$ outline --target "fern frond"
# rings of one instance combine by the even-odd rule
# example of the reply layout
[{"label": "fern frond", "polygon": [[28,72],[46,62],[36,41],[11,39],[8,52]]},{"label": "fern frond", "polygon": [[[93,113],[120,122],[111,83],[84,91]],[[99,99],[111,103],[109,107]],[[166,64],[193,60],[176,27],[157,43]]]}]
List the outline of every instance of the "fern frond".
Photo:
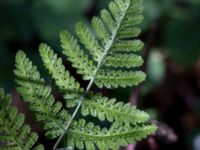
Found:
[{"label": "fern frond", "polygon": [[[140,40],[134,39],[129,39],[137,37],[141,33],[140,29],[134,26],[143,21],[143,17],[144,16],[140,15],[141,11],[139,6],[140,0],[116,0],[109,3],[109,10],[103,9],[100,14],[100,17],[94,17],[92,20],[92,31],[82,23],[78,23],[76,27],[76,31],[77,35],[81,42],[93,57],[89,61],[89,55],[84,54],[83,50],[80,50],[80,46],[78,45],[78,41],[67,32],[62,32],[60,37],[61,37],[62,48],[64,49],[64,53],[72,63],[73,66],[78,69],[78,73],[83,75],[85,80],[90,80],[97,79],[93,82],[99,87],[115,88],[119,86],[123,87],[137,85],[144,80],[144,73],[138,71],[132,72],[129,70],[125,71],[120,70],[119,67],[123,67],[127,68],[134,67],[140,67],[143,63],[142,57],[137,54],[130,54],[130,52],[137,52],[143,48],[143,44]],[[115,68],[112,71],[111,67]],[[141,76],[140,78],[137,76]]]},{"label": "fern frond", "polygon": [[[123,122],[128,124],[131,123],[133,124],[146,122],[149,119],[148,114],[145,113],[136,109],[135,107],[131,107],[130,104],[125,104],[121,102],[116,102],[115,98],[110,100],[106,97],[102,97],[100,93],[95,95],[91,93],[86,97],[85,96],[85,100],[82,105],[81,111],[83,116],[90,115],[94,117],[98,117],[102,121],[106,119],[111,122],[115,121],[118,122]],[[77,105],[79,101],[79,98],[82,96],[82,90],[78,82],[76,82],[74,78],[70,75],[68,71],[66,71],[61,59],[54,52],[50,47],[45,44],[41,44],[39,50],[43,61],[50,74],[55,81],[55,82],[59,89],[61,89],[65,94],[64,98],[66,99],[67,107],[73,107]],[[81,92],[78,92],[80,89],[81,89]],[[78,91],[76,92],[71,92],[73,91]]]},{"label": "fern frond", "polygon": [[[83,116],[87,116],[90,115],[97,118],[102,121],[106,120],[112,123],[112,122],[116,121],[117,122],[122,122],[125,124],[130,124],[143,123],[149,120],[149,115],[146,113],[137,109],[136,108],[135,106],[131,106],[131,104],[129,103],[124,104],[123,102],[116,102],[118,101],[114,98],[110,99],[106,97],[104,97],[100,94],[93,95],[95,94],[90,93],[88,97],[85,98],[85,100],[82,105],[81,109],[81,113]],[[77,105],[79,101],[74,99],[73,100],[68,99],[67,102],[67,106],[68,108],[72,108],[76,106]]]},{"label": "fern frond", "polygon": [[[118,102],[117,104],[114,99],[110,100],[100,95],[91,95],[91,99],[85,101],[82,107],[82,115],[88,115],[88,110],[92,116],[97,117],[101,120],[105,120],[105,118],[110,121],[116,121],[113,124],[114,127],[110,129],[102,129],[98,126],[94,126],[93,122],[86,125],[84,119],[77,122],[73,120],[68,132],[66,136],[71,147],[75,143],[77,147],[81,149],[82,147],[81,143],[85,143],[87,148],[90,150],[94,147],[94,143],[98,145],[100,149],[106,145],[102,143],[111,142],[112,144],[106,149],[110,148],[125,144],[118,141],[126,141],[126,143],[130,143],[145,137],[151,133],[155,130],[154,126],[142,124],[148,119],[148,115],[132,107],[128,104],[124,105],[125,104]],[[15,73],[18,77],[17,82],[20,86],[18,90],[26,101],[28,101],[31,105],[31,109],[36,112],[36,116],[39,121],[45,122],[44,130],[47,130],[46,135],[51,138],[55,138],[65,132],[63,125],[69,118],[67,112],[62,109],[62,105],[58,102],[55,102],[54,98],[50,93],[50,87],[44,84],[44,80],[40,78],[40,75],[36,67],[32,63],[26,56],[24,52],[19,51],[16,57],[16,68]],[[40,48],[40,52],[43,59],[53,78],[58,81],[62,81],[63,73],[65,76],[66,73],[61,62],[61,59],[56,56],[50,48],[46,45],[41,44]],[[67,79],[63,81],[67,83],[72,83],[72,88],[79,88],[78,83],[74,81],[73,77],[67,74]],[[56,67],[62,68],[59,76],[55,76]],[[56,82],[59,86],[65,90],[60,82]],[[49,63],[50,58],[55,63]],[[141,123],[141,127],[136,124]],[[126,123],[126,125],[122,125],[121,123]],[[127,123],[130,122],[131,124]]]},{"label": "fern frond", "polygon": [[111,33],[112,32],[113,32],[115,28],[116,24],[112,16],[108,10],[104,9],[100,12],[101,18],[104,22],[106,26],[107,26]]},{"label": "fern frond", "polygon": [[69,32],[65,31],[60,34],[61,41],[63,49],[65,49],[65,51],[63,51],[64,54],[68,56],[68,60],[72,62],[72,66],[75,68],[77,68],[77,73],[80,74],[85,75],[82,77],[86,80],[88,80],[92,78],[92,73],[94,72],[95,68],[93,61],[90,61],[87,55],[84,54],[83,50],[81,50],[79,44],[78,46],[78,42]]},{"label": "fern frond", "polygon": [[83,92],[83,88],[81,88],[79,83],[75,81],[75,78],[71,76],[69,72],[65,70],[65,66],[62,63],[62,59],[60,58],[58,58],[57,54],[55,54],[51,48],[45,44],[41,44],[39,47],[40,54],[41,56],[45,66],[48,70],[50,74],[55,81],[56,84],[61,91],[65,93],[65,96],[71,99],[72,99],[78,96],[79,94],[78,99]]},{"label": "fern frond", "polygon": [[116,102],[116,99],[110,99],[106,97],[104,97],[99,94],[93,95],[92,93],[89,98],[84,101],[82,105],[81,112],[83,116],[91,115],[91,116],[99,118],[101,121],[108,120],[109,122],[113,122],[114,121],[120,123],[128,124],[131,123],[131,124],[142,123],[146,122],[149,118],[149,115],[146,113],[137,109],[136,108],[135,106],[131,106],[130,103],[125,104],[122,102]]},{"label": "fern frond", "polygon": [[99,61],[100,56],[103,54],[103,49],[101,45],[99,45],[99,44],[92,32],[89,30],[87,26],[80,22],[78,24],[77,22],[76,28],[76,32],[77,34],[80,38],[81,43],[88,43],[84,45],[90,52],[93,57],[93,58],[95,61]]},{"label": "fern frond", "polygon": [[77,122],[73,122],[72,126],[74,127],[70,129],[67,135],[67,145],[69,145],[73,147],[77,147],[78,149],[82,149],[86,148],[88,150],[95,150],[96,146],[101,150],[106,150],[110,149],[117,150],[121,144],[122,147],[131,143],[134,143],[142,139],[148,137],[146,136],[155,132],[156,128],[154,125],[146,125],[130,126],[126,126],[118,124],[113,124],[113,126],[109,129],[105,128],[101,129],[100,126],[96,126],[92,123],[87,123],[82,119]]},{"label": "fern frond", "polygon": [[54,138],[58,136],[62,133],[63,133],[65,127],[64,126],[65,123],[70,117],[66,111],[62,108],[62,106],[61,102],[55,101],[54,97],[51,94],[51,87],[45,85],[44,79],[40,78],[40,74],[37,70],[36,66],[32,65],[32,63],[27,57],[24,52],[20,51],[19,51],[16,56],[16,67],[15,74],[17,77],[16,81],[19,86],[21,86],[17,88],[17,90],[22,96],[25,101],[30,103],[30,109],[36,112],[36,117],[38,121],[42,121],[46,122],[44,127],[46,131],[47,129],[46,135],[52,138]]},{"label": "fern frond", "polygon": [[37,133],[31,132],[31,127],[24,123],[25,116],[22,114],[18,114],[16,107],[12,106],[11,105],[11,97],[10,95],[6,95],[4,94],[4,90],[0,88],[0,135],[1,133],[0,140],[0,149],[19,150],[32,150],[30,149],[37,150],[42,150],[45,148],[41,145],[38,145],[36,144],[38,137]]},{"label": "fern frond", "polygon": [[[143,48],[144,44],[140,40],[136,39],[141,31],[135,26],[143,20],[140,7],[140,0],[115,0],[109,3],[109,9],[102,10],[99,17],[93,17],[90,28],[80,22],[76,26],[76,31],[79,41],[74,37],[67,31],[61,32],[60,36],[63,52],[71,62],[73,67],[77,69],[77,73],[83,75],[83,80],[89,80],[88,86],[84,90],[71,74],[66,70],[61,58],[58,57],[50,47],[45,44],[41,44],[39,48],[40,55],[46,68],[53,79],[57,87],[64,95],[66,102],[66,108],[77,106],[71,115],[66,111],[61,102],[55,100],[51,92],[51,87],[45,84],[45,80],[41,78],[36,66],[35,67],[23,51],[18,51],[16,58],[16,66],[15,75],[18,77],[16,81],[19,86],[17,89],[25,101],[30,103],[30,107],[35,113],[37,120],[43,123],[47,137],[54,138],[59,137],[53,148],[55,150],[64,136],[69,145],[81,149],[87,148],[89,150],[93,150],[96,146],[100,149],[104,150],[111,149],[116,149],[121,145],[126,145],[140,140],[155,131],[156,127],[147,123],[149,115],[127,104],[118,102],[114,99],[110,99],[99,94],[95,94],[90,91],[93,84],[95,84],[99,87],[113,88],[137,85],[145,80],[146,75],[138,68],[143,64],[143,60],[138,52]],[[75,119],[80,107],[82,116],[90,115],[101,120],[108,120],[111,124],[111,128],[102,128],[92,123],[87,123],[82,119],[77,122]],[[86,52],[80,48],[79,42],[89,51]],[[134,70],[129,69],[134,67]]]}]

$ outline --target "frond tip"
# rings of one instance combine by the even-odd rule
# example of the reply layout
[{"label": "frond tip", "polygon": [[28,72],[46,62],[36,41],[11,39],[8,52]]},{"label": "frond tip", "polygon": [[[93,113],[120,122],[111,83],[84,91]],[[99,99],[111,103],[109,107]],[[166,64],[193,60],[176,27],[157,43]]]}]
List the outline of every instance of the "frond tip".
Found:
[{"label": "frond tip", "polygon": [[[141,31],[136,25],[140,23],[143,19],[143,16],[141,14],[140,4],[141,0],[115,0],[109,3],[109,10],[103,9],[100,14],[100,17],[93,17],[90,28],[80,22],[76,24],[76,33],[79,41],[68,32],[61,32],[60,36],[63,50],[64,49],[63,53],[67,56],[68,59],[77,70],[77,73],[83,75],[84,80],[93,80],[95,77],[94,83],[100,88],[106,87],[107,88],[115,88],[120,87],[133,86],[137,85],[142,82],[145,78],[145,74],[138,69],[143,63],[143,59],[138,53],[144,46],[143,42],[138,39],[137,38]],[[83,44],[88,53],[81,49],[80,50],[79,42]],[[137,71],[130,71],[129,67],[130,68],[137,68]]]},{"label": "frond tip", "polygon": [[0,141],[0,149],[19,150],[32,150],[30,149],[37,150],[42,150],[45,148],[41,145],[38,145],[36,144],[38,137],[36,133],[32,132],[30,126],[24,123],[25,116],[22,114],[18,114],[16,107],[10,106],[11,101],[11,97],[9,95],[5,95],[3,89],[0,88],[0,134],[1,134]]}]

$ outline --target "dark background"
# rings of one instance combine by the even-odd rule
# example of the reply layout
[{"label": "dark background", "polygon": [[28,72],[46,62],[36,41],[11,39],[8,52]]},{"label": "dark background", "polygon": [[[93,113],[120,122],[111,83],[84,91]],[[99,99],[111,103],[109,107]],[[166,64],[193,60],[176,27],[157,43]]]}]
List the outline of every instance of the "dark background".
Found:
[{"label": "dark background", "polygon": [[[174,130],[174,134],[178,137],[178,141],[170,139],[170,131],[163,134],[158,133],[149,139],[139,143],[136,149],[146,150],[146,149],[177,150],[190,150],[188,149],[200,150],[200,121],[199,117],[200,113],[200,0],[143,0],[144,13],[145,19],[141,26],[143,32],[140,38],[144,41],[146,45],[144,49],[144,58],[145,62],[143,67],[148,77],[145,83],[139,87],[133,88],[120,89],[113,91],[102,90],[102,92],[112,95],[123,101],[130,101],[138,105],[138,107],[149,112],[153,118],[162,122],[159,126],[163,131]],[[108,0],[14,0],[0,0],[0,85],[10,92],[15,91],[14,74],[13,74],[15,54],[20,49],[24,50],[38,66],[39,70],[43,70],[38,52],[38,46],[42,41],[51,46],[61,56],[61,49],[59,39],[59,31],[66,29],[73,33],[75,23],[80,20],[88,24],[92,16],[97,15],[100,10],[107,6]],[[164,126],[168,125],[167,130]],[[70,62],[64,62],[67,64]]]}]

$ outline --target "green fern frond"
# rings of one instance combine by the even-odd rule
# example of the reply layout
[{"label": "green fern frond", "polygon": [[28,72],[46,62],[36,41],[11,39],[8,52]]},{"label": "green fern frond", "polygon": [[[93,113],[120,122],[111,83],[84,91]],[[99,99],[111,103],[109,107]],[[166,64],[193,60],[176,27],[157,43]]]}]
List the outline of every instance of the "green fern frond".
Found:
[{"label": "green fern frond", "polygon": [[30,108],[37,113],[36,116],[38,121],[45,121],[45,125],[44,127],[46,131],[47,129],[46,135],[50,137],[54,138],[58,136],[63,132],[65,127],[64,126],[65,123],[70,117],[66,111],[62,108],[62,106],[61,102],[57,101],[56,102],[54,98],[51,94],[51,87],[50,87],[46,85],[45,84],[44,80],[40,78],[40,74],[37,70],[36,66],[32,65],[32,63],[26,56],[24,52],[20,51],[19,51],[16,56],[16,67],[15,74],[17,77],[16,81],[20,87],[17,88],[17,90],[22,96],[25,101],[30,103]]},{"label": "green fern frond", "polygon": [[78,149],[82,149],[86,148],[88,150],[95,150],[96,146],[101,150],[107,150],[111,149],[116,150],[121,146],[125,146],[131,143],[134,143],[141,140],[141,139],[145,138],[150,134],[155,132],[156,128],[154,125],[146,125],[130,126],[126,126],[122,124],[113,124],[113,126],[109,129],[105,128],[101,129],[100,126],[96,126],[92,123],[86,123],[84,119],[83,121],[82,119],[77,122],[73,122],[72,127],[73,125],[73,128],[69,130],[67,137],[67,145],[69,145],[73,147],[77,147]]},{"label": "green fern frond", "polygon": [[[121,129],[116,132],[113,127],[109,130],[105,128],[101,130],[99,126],[95,126],[92,122],[85,125],[85,121],[81,119],[77,122],[74,120],[66,136],[68,142],[67,146],[75,146],[80,149],[84,149],[84,144],[88,150],[94,149],[95,145],[98,145],[99,149],[104,149],[113,148],[117,149],[121,145],[131,143],[141,139],[154,132],[156,127],[149,125],[141,124],[146,122],[149,118],[148,114],[138,110],[134,107],[129,104],[125,104],[121,102],[118,102],[114,99],[109,99],[100,95],[101,94],[95,95],[91,93],[85,98],[85,100],[82,105],[81,110],[82,115],[85,116],[90,115],[98,118],[102,121],[107,120],[111,122],[114,126],[119,126],[117,127]],[[60,83],[65,83],[65,80],[63,80],[62,75],[69,71],[64,71],[64,66],[60,63],[56,65],[59,62],[61,62],[61,58],[58,58],[56,54],[55,54],[51,48],[46,45],[42,45],[40,48],[40,53],[47,68],[51,75],[57,67],[63,68],[59,75],[55,76],[53,74],[52,76],[56,83],[58,87],[62,89],[64,87],[56,81],[63,81]],[[67,107],[73,107],[77,105],[80,99],[70,99],[67,93]],[[53,60],[53,65],[47,65],[48,60]],[[74,82],[74,78],[67,73],[69,78],[68,79]],[[126,126],[130,129],[125,131],[121,132]],[[77,98],[82,95],[76,92]],[[132,137],[127,138],[127,136],[131,135],[132,133]],[[62,90],[64,91],[68,91],[68,88]],[[136,133],[141,132],[141,136]],[[140,123],[141,126],[136,124]],[[72,88],[74,87],[72,83]],[[116,123],[112,123],[114,121]],[[120,124],[123,123],[123,125]]]},{"label": "green fern frond", "polygon": [[131,106],[130,103],[125,104],[122,102],[117,102],[116,99],[110,99],[106,97],[103,97],[99,94],[95,95],[91,95],[89,100],[89,98],[84,101],[82,105],[81,112],[83,116],[91,115],[91,116],[99,118],[101,121],[108,120],[109,122],[113,122],[114,121],[120,123],[128,124],[131,123],[131,124],[142,123],[146,122],[149,118],[149,115],[146,113],[137,109],[136,108],[135,106]]},{"label": "green fern frond", "polygon": [[[148,125],[142,124],[148,120],[148,114],[135,109],[128,104],[125,105],[119,101],[117,104],[115,99],[108,100],[108,98],[103,97],[100,95],[96,95],[90,94],[91,99],[84,101],[82,108],[82,114],[87,115],[89,114],[102,120],[115,121],[110,129],[102,129],[98,126],[94,126],[93,122],[85,125],[85,121],[81,119],[77,122],[73,120],[72,124],[69,129],[68,133],[66,137],[70,146],[75,146],[80,149],[83,147],[79,143],[84,143],[89,150],[93,148],[96,143],[102,150],[104,145],[106,149],[111,148],[116,148],[120,145],[131,143],[141,139],[154,132],[156,128],[152,125]],[[50,87],[46,86],[43,79],[40,78],[40,75],[37,69],[21,50],[19,51],[16,57],[16,68],[15,73],[18,77],[17,82],[20,86],[18,90],[26,101],[28,101],[31,105],[31,109],[36,112],[36,116],[39,121],[45,122],[44,130],[47,130],[46,135],[51,138],[55,138],[63,133],[65,128],[62,126],[67,119],[69,119],[69,116],[66,111],[62,110],[62,105],[54,100],[50,93]],[[63,67],[62,63],[60,58],[58,58],[48,46],[42,44],[40,47],[41,56],[46,63],[46,65],[53,77],[56,77],[53,75],[57,67]],[[73,77],[68,74],[67,78],[66,83],[73,83],[72,87],[80,88],[77,82],[75,82]],[[63,79],[61,75],[67,73],[63,68],[61,74],[54,80],[60,81]],[[55,62],[47,65],[47,63],[50,58],[54,58],[52,62]],[[60,82],[55,83],[65,90]],[[107,146],[103,144],[108,142],[113,144]]]},{"label": "green fern frond", "polygon": [[42,150],[45,148],[41,145],[38,145],[36,144],[38,137],[37,133],[31,132],[31,127],[24,123],[25,116],[22,114],[18,114],[16,107],[11,106],[11,96],[7,95],[5,95],[3,89],[0,88],[0,136],[0,149],[3,150],[9,149],[10,150],[32,150],[30,149],[37,150]]},{"label": "green fern frond", "polygon": [[[45,44],[41,44],[39,48],[40,55],[46,68],[66,101],[66,106],[63,107],[62,102],[56,101],[51,92],[51,86],[45,84],[45,80],[41,78],[36,66],[35,67],[23,51],[19,51],[16,56],[16,67],[15,74],[17,77],[16,81],[19,86],[17,89],[25,101],[30,103],[31,110],[35,112],[36,119],[43,123],[47,137],[54,138],[59,137],[53,148],[55,150],[64,136],[69,146],[76,147],[80,149],[94,150],[96,146],[100,149],[104,150],[111,149],[116,149],[121,145],[126,145],[140,140],[155,131],[156,127],[147,123],[149,116],[145,113],[128,104],[104,97],[100,94],[93,93],[90,88],[95,84],[99,87],[113,88],[137,85],[146,79],[146,75],[138,68],[143,64],[143,60],[139,53],[144,45],[137,37],[141,31],[136,25],[141,22],[143,18],[140,7],[140,0],[115,0],[109,3],[109,9],[102,10],[99,17],[93,17],[90,28],[80,22],[76,26],[76,31],[79,41],[67,31],[61,32],[60,36],[63,52],[76,70],[78,74],[83,75],[83,80],[90,80],[85,90],[66,69],[62,62],[62,59],[58,57],[50,47]],[[93,123],[87,123],[82,119],[75,121],[75,117],[79,110],[81,108],[81,117],[89,115],[97,118],[102,121],[107,120],[112,125],[108,128],[101,128]],[[72,108],[76,107],[73,113],[69,114],[65,108]],[[80,48],[79,42],[89,51],[86,52]]]},{"label": "green fern frond", "polygon": [[[93,82],[99,87],[115,88],[119,86],[123,87],[137,85],[145,79],[145,74],[140,71],[130,72],[129,70],[125,71],[118,68],[123,67],[127,68],[134,67],[140,67],[143,63],[142,57],[137,54],[130,54],[130,52],[136,52],[142,49],[144,44],[139,40],[135,39],[141,32],[139,28],[135,27],[138,24],[143,20],[143,16],[139,14],[142,12],[139,5],[141,0],[116,0],[109,3],[109,10],[103,9],[100,14],[100,17],[94,17],[92,20],[92,31],[82,23],[78,23],[76,26],[76,31],[77,35],[81,42],[89,52],[92,56],[91,61],[89,55],[84,54],[84,51],[80,49],[78,42],[70,33],[66,31],[61,33],[60,37],[61,39],[62,47],[65,51],[63,53],[67,56],[68,60],[72,62],[72,65],[76,68],[78,73],[83,75],[84,80],[90,80],[97,79]],[[114,69],[110,68],[113,67]]]},{"label": "green fern frond", "polygon": [[99,44],[92,32],[89,30],[87,26],[80,22],[78,24],[77,22],[76,28],[76,32],[77,34],[80,38],[81,43],[88,43],[84,45],[90,52],[93,57],[94,60],[97,61],[101,58],[100,57],[103,53],[103,49],[101,45],[99,45]]},{"label": "green fern frond", "polygon": [[83,50],[81,50],[79,44],[78,46],[78,42],[69,32],[65,31],[60,34],[60,35],[62,46],[65,51],[63,51],[64,54],[68,56],[68,58],[67,59],[72,62],[72,66],[77,69],[77,73],[80,74],[82,74],[84,80],[88,80],[92,78],[92,72],[94,72],[95,68],[93,61],[89,60],[88,56],[84,54]]},{"label": "green fern frond", "polygon": [[[124,105],[124,103],[120,102],[116,102],[116,99],[110,99],[110,100],[106,97],[102,97],[100,93],[95,95],[91,93],[85,98],[85,100],[82,105],[81,111],[83,116],[90,115],[94,117],[98,117],[102,121],[106,119],[111,122],[115,121],[119,122],[123,122],[128,124],[131,123],[133,124],[146,122],[149,118],[148,114],[138,110],[134,107],[132,107],[128,104]],[[83,91],[80,86],[70,74],[68,71],[66,71],[61,59],[54,52],[50,47],[45,44],[41,44],[39,50],[43,61],[50,74],[55,81],[55,82],[59,89],[60,89],[65,92],[65,94],[64,98],[66,99],[67,107],[75,107],[78,103]],[[76,92],[71,92],[73,91],[78,91]],[[81,92],[77,92],[81,90]]]},{"label": "green fern frond", "polygon": [[83,92],[83,88],[80,88],[80,84],[74,80],[76,79],[72,77],[69,72],[65,70],[65,66],[62,63],[62,59],[58,57],[50,47],[45,44],[41,44],[39,47],[40,56],[41,56],[45,66],[48,70],[50,74],[55,81],[55,82],[59,89],[60,90],[65,93],[65,96],[71,99],[75,98],[78,94],[80,98],[80,96]]}]

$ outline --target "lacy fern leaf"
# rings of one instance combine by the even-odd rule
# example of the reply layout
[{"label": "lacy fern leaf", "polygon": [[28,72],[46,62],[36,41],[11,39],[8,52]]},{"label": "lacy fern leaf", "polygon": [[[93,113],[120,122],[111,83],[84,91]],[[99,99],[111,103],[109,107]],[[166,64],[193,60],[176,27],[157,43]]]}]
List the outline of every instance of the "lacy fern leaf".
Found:
[{"label": "lacy fern leaf", "polygon": [[[140,7],[140,0],[115,0],[110,2],[108,10],[104,9],[100,12],[100,17],[94,17],[91,22],[91,29],[79,21],[76,26],[76,31],[77,39],[67,31],[61,32],[60,36],[63,53],[76,69],[78,74],[82,75],[84,80],[89,80],[88,87],[83,88],[63,65],[62,60],[48,45],[42,43],[39,47],[39,52],[45,67],[54,81],[60,92],[64,97],[66,105],[55,99],[51,92],[51,86],[46,84],[43,78],[41,78],[36,66],[35,67],[23,51],[19,51],[16,56],[16,67],[15,74],[17,77],[16,81],[19,87],[17,89],[25,101],[29,103],[31,110],[35,112],[35,115],[38,121],[42,122],[44,128],[46,132],[47,137],[51,138],[55,138],[59,137],[53,148],[55,150],[62,139],[65,147],[70,146],[82,149],[94,150],[96,146],[101,150],[116,149],[121,145],[126,145],[130,143],[134,143],[156,131],[156,127],[148,123],[149,115],[133,106],[119,102],[114,98],[107,98],[99,93],[95,93],[90,90],[95,83],[100,88],[113,88],[137,85],[145,80],[146,75],[138,68],[143,64],[143,60],[139,53],[144,44],[137,38],[141,31],[135,26],[143,20]],[[86,116],[95,117],[102,121],[106,121],[110,122],[110,126],[106,128],[87,121],[83,119]],[[76,122],[76,116],[80,108],[81,110],[80,119]],[[75,108],[72,114],[67,111],[66,108]],[[87,52],[81,49],[79,42],[84,46]]]},{"label": "lacy fern leaf", "polygon": [[3,89],[0,88],[0,104],[1,102],[0,109],[0,135],[1,133],[0,140],[0,149],[3,150],[9,149],[10,150],[31,150],[29,149],[38,150],[42,150],[44,149],[42,145],[38,145],[36,144],[38,137],[38,136],[36,133],[32,132],[30,126],[24,123],[25,116],[22,114],[18,114],[17,109],[10,104],[11,102],[11,98],[9,95],[5,95]]},{"label": "lacy fern leaf", "polygon": [[40,78],[40,74],[37,70],[36,66],[32,65],[32,63],[26,56],[24,52],[20,51],[19,51],[16,56],[16,68],[15,73],[17,77],[16,82],[21,86],[17,88],[18,92],[22,95],[25,101],[30,103],[30,108],[37,113],[36,116],[38,121],[45,121],[45,125],[44,128],[49,131],[45,134],[50,137],[54,138],[60,135],[64,130],[64,125],[65,123],[70,117],[66,111],[62,108],[62,106],[61,102],[55,101],[53,96],[51,94],[51,87],[50,87],[46,85],[45,84],[44,80]]},{"label": "lacy fern leaf", "polygon": [[91,123],[86,124],[85,120],[80,120],[77,122],[73,122],[72,126],[74,126],[73,130],[70,129],[68,133],[67,139],[68,145],[75,147],[75,146],[80,149],[84,149],[84,145],[87,150],[95,150],[95,145],[101,150],[107,150],[111,149],[116,150],[118,149],[120,145],[125,146],[130,143],[134,143],[141,140],[141,139],[146,138],[146,136],[150,134],[156,130],[156,127],[151,125],[146,125],[136,126],[130,127],[132,126],[126,126],[122,124],[113,124],[113,126],[109,129],[105,128],[101,129],[100,126],[96,126],[92,123]]},{"label": "lacy fern leaf", "polygon": [[[96,95],[91,92],[90,92],[86,98],[85,96],[85,100],[82,105],[81,111],[83,116],[90,115],[98,118],[102,121],[106,119],[111,122],[115,121],[120,122],[136,124],[137,123],[142,123],[147,121],[149,117],[148,114],[138,110],[134,107],[131,107],[129,103],[127,104],[122,103],[124,102],[116,102],[116,99],[110,99],[106,97],[101,96],[101,94],[96,94]],[[81,88],[79,83],[75,81],[75,80],[72,76],[71,77],[69,72],[65,70],[65,68],[62,62],[61,58],[58,58],[57,54],[55,54],[51,48],[45,44],[41,44],[39,49],[40,53],[40,54],[45,65],[52,77],[55,81],[56,84],[61,91],[64,91],[65,95],[64,97],[66,100],[67,107],[72,108],[70,107],[75,107],[78,103],[79,101],[80,96],[81,98],[83,92],[83,88]],[[69,85],[67,86],[64,85]]]},{"label": "lacy fern leaf", "polygon": [[[85,100],[82,106],[82,112],[83,116],[90,115],[99,118],[101,121],[106,119],[112,123],[112,126],[109,128],[100,128],[100,126],[97,126],[90,122],[87,124],[85,120],[81,119],[77,121],[73,120],[68,132],[65,138],[69,146],[75,146],[80,149],[84,147],[79,143],[84,143],[89,150],[94,148],[97,143],[99,149],[108,149],[114,147],[116,148],[122,145],[130,143],[135,142],[145,137],[156,130],[156,127],[153,125],[146,125],[146,122],[149,118],[147,114],[132,107],[128,104],[124,105],[124,104],[120,102],[116,103],[114,99],[110,100],[106,97],[102,97],[100,94],[94,95],[91,93],[87,96],[92,98]],[[70,118],[70,116],[67,112],[63,110],[62,105],[58,102],[56,102],[50,93],[50,87],[44,84],[44,80],[40,78],[40,75],[36,68],[32,63],[27,57],[23,51],[19,51],[16,57],[16,68],[15,73],[17,76],[17,82],[20,86],[18,89],[25,101],[29,102],[31,104],[31,108],[36,114],[37,120],[43,122],[47,137],[56,138],[66,131],[63,125],[65,120]],[[82,94],[82,89],[79,84],[63,67],[61,59],[45,44],[41,44],[39,50],[42,57],[45,65],[54,79],[58,87],[63,91],[74,90],[81,91],[81,92],[73,93],[73,97],[71,94],[67,94],[68,100],[70,103],[73,99],[76,103],[78,99],[73,98],[78,97]],[[54,74],[57,68],[61,68],[59,73],[55,77]],[[64,87],[62,82],[66,83],[70,83],[71,86]],[[104,142],[106,143],[111,142],[111,145],[105,145]],[[67,78],[63,78],[63,74],[68,76],[65,77]],[[47,60],[53,60],[50,62]],[[141,132],[141,135],[137,134]],[[132,135],[131,137],[128,135]]]},{"label": "lacy fern leaf", "polygon": [[76,31],[77,35],[81,42],[89,52],[92,56],[92,59],[81,50],[77,40],[67,31],[61,33],[60,37],[61,39],[62,46],[64,50],[63,54],[67,55],[68,60],[72,62],[73,67],[77,68],[77,73],[82,74],[85,80],[92,80],[95,78],[95,84],[99,87],[116,88],[119,86],[123,87],[137,85],[145,79],[145,74],[140,71],[133,71],[121,69],[122,67],[127,68],[133,68],[140,67],[143,63],[142,57],[135,53],[131,54],[130,52],[136,52],[142,49],[143,44],[140,40],[136,39],[131,39],[138,36],[140,32],[140,29],[134,26],[142,21],[143,17],[141,14],[141,10],[139,6],[140,0],[116,0],[109,3],[109,10],[102,10],[99,17],[94,17],[92,20],[92,26],[93,30],[91,30],[82,23],[78,23],[76,26]]},{"label": "lacy fern leaf", "polygon": [[104,97],[99,94],[95,95],[92,95],[90,99],[88,99],[86,98],[82,105],[81,112],[83,116],[91,115],[91,116],[99,118],[102,121],[106,120],[110,122],[114,122],[113,121],[120,123],[129,124],[129,123],[133,124],[142,123],[146,122],[149,118],[149,115],[146,113],[137,109],[136,108],[136,107],[130,105],[130,103],[125,104],[122,102],[116,102],[116,99],[110,99],[106,97]]}]

